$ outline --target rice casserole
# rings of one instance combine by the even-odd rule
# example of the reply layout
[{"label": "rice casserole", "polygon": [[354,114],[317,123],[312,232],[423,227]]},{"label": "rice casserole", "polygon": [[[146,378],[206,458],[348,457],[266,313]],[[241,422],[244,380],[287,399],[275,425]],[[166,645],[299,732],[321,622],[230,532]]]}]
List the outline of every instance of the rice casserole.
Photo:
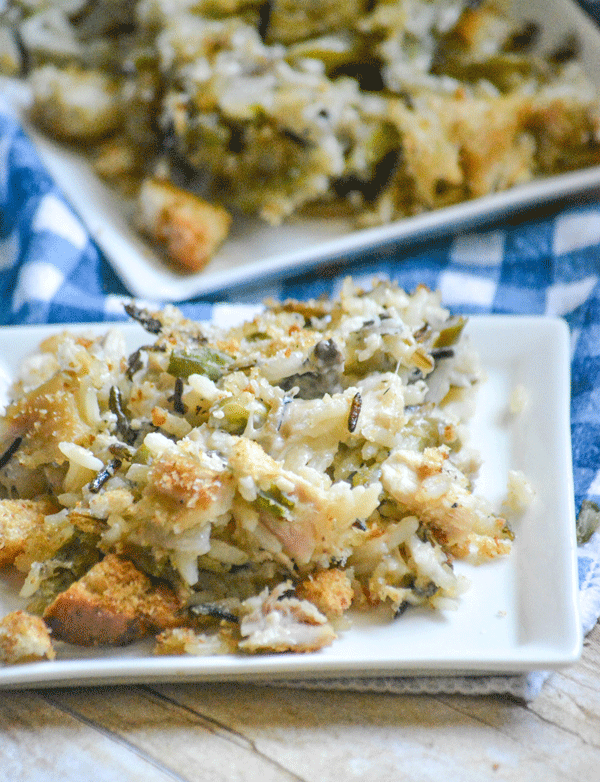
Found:
[{"label": "rice casserole", "polygon": [[526,8],[509,0],[139,0],[126,4],[109,0],[8,0],[0,13],[0,72],[26,77],[33,94],[32,117],[48,134],[86,150],[99,174],[135,200],[137,226],[160,243],[180,267],[198,269],[206,264],[230,232],[232,214],[247,213],[275,225],[299,215],[340,216],[351,226],[369,227],[494,193],[537,178],[594,165],[600,162],[598,95],[578,63],[578,43],[565,25],[565,40],[551,52],[536,50],[540,27],[526,18]]},{"label": "rice casserole", "polygon": [[315,651],[331,643],[348,625],[353,611],[385,610],[391,622],[414,610],[455,610],[468,583],[453,570],[456,558],[478,564],[510,554],[513,535],[510,522],[527,504],[529,487],[519,474],[511,471],[505,506],[497,510],[473,489],[481,459],[468,443],[468,424],[483,375],[478,358],[464,334],[465,319],[442,307],[439,294],[421,285],[411,294],[383,280],[364,291],[348,278],[336,300],[268,302],[255,319],[224,329],[187,319],[172,305],[154,313],[128,304],[129,313],[153,336],[130,355],[118,327],[100,336],[66,332],[50,337],[23,366],[0,424],[0,487],[0,565],[14,565],[22,575],[22,610],[0,623],[0,649],[6,628],[32,621],[37,649],[41,616],[53,640],[86,645],[122,645],[154,634],[157,654],[195,654]]}]

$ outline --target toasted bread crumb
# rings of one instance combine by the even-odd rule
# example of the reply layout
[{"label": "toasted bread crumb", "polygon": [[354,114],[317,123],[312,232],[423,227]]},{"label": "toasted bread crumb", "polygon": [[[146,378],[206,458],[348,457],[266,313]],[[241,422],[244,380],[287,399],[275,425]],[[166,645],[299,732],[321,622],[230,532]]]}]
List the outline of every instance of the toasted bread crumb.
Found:
[{"label": "toasted bread crumb", "polygon": [[57,596],[44,612],[44,618],[58,639],[85,646],[110,645],[126,645],[147,635],[183,623],[178,613],[182,606],[181,601],[169,587],[163,584],[156,585],[131,562],[110,553],[69,588]]},{"label": "toasted bread crumb", "polygon": [[0,660],[6,664],[17,664],[37,661],[46,659],[50,660],[55,658],[55,652],[50,639],[50,630],[41,618],[20,610],[15,610],[4,617],[0,622]]},{"label": "toasted bread crumb", "polygon": [[340,616],[350,607],[353,597],[353,588],[350,580],[344,571],[336,568],[325,570],[312,574],[297,586],[296,593],[299,599],[307,600],[317,607],[319,611],[330,617]]},{"label": "toasted bread crumb", "polygon": [[28,540],[34,532],[42,528],[45,515],[54,513],[56,509],[53,504],[45,500],[7,500],[0,500],[0,567],[13,564],[17,556],[23,552]]},{"label": "toasted bread crumb", "polygon": [[179,265],[193,271],[198,271],[205,267],[219,246],[228,235],[231,224],[231,216],[223,207],[210,203],[195,195],[179,188],[167,181],[156,178],[146,178],[142,184],[138,199],[138,222],[139,228],[164,246],[171,259]]},{"label": "toasted bread crumb", "polygon": [[218,633],[211,635],[199,632],[190,627],[179,627],[166,629],[156,637],[156,645],[153,652],[158,655],[180,655],[187,654],[197,656],[206,656],[216,654],[228,654],[234,652],[237,647],[237,640],[230,628],[221,628]]}]

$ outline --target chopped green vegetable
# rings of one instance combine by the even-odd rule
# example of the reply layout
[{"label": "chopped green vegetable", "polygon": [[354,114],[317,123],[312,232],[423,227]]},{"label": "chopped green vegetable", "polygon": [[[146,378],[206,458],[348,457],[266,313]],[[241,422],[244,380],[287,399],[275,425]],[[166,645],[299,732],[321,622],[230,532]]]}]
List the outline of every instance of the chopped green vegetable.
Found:
[{"label": "chopped green vegetable", "polygon": [[175,586],[180,583],[180,576],[170,561],[169,557],[163,553],[155,553],[151,547],[146,547],[128,542],[123,553],[141,570],[151,577],[165,581]]},{"label": "chopped green vegetable", "polygon": [[274,516],[281,519],[289,517],[288,511],[293,510],[295,503],[289,498],[285,496],[278,487],[273,486],[267,491],[260,490],[256,499],[253,503],[258,510],[265,511]]},{"label": "chopped green vegetable", "polygon": [[[213,408],[210,423],[215,427],[226,431],[232,434],[241,435],[245,431],[251,416],[254,428],[258,429],[266,422],[268,407],[262,402],[255,398],[253,394],[246,392],[240,394],[220,400]],[[223,417],[215,416],[214,412],[223,412]]]},{"label": "chopped green vegetable", "polygon": [[252,342],[271,339],[270,333],[257,331],[252,333],[253,334],[248,335],[247,340],[250,342]]},{"label": "chopped green vegetable", "polygon": [[132,464],[148,464],[150,460],[151,456],[151,452],[149,448],[143,443],[136,451],[132,459]]},{"label": "chopped green vegetable", "polygon": [[515,535],[512,529],[508,523],[502,528],[502,532],[509,540],[514,541],[515,539]]},{"label": "chopped green vegetable", "polygon": [[381,473],[381,464],[376,460],[370,460],[356,470],[351,477],[351,482],[352,486],[367,486],[380,479]]},{"label": "chopped green vegetable", "polygon": [[175,377],[186,378],[194,374],[206,375],[211,381],[216,381],[224,374],[224,370],[233,362],[232,356],[213,348],[203,347],[193,353],[175,350],[171,354],[167,372]]},{"label": "chopped green vegetable", "polygon": [[448,320],[445,327],[441,329],[433,345],[434,348],[443,348],[451,346],[457,343],[466,324],[467,320],[461,316],[456,316]]},{"label": "chopped green vegetable", "polygon": [[56,552],[52,558],[42,563],[42,570],[39,585],[27,607],[31,613],[41,614],[57,595],[65,590],[74,582],[80,578],[94,565],[100,560],[101,554],[98,548],[99,535],[76,529],[67,542]]},{"label": "chopped green vegetable", "polygon": [[448,75],[461,81],[475,83],[484,79],[492,84],[501,92],[507,92],[514,88],[514,84],[529,78],[534,78],[542,81],[547,78],[545,71],[545,65],[529,56],[520,55],[513,52],[497,54],[483,60],[478,60],[470,62],[462,62],[457,59],[453,61],[445,60],[445,69]]}]

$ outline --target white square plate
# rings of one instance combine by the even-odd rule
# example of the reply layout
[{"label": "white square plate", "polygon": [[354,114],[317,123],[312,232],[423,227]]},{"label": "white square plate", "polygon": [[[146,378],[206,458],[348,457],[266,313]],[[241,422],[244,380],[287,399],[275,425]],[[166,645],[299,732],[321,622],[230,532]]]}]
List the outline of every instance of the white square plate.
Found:
[{"label": "white square plate", "polygon": [[[568,328],[563,320],[541,317],[495,316],[470,318],[466,329],[489,375],[479,392],[477,411],[471,427],[473,444],[485,460],[476,489],[499,505],[505,493],[508,468],[524,470],[536,492],[535,501],[518,524],[513,552],[507,558],[477,567],[457,563],[457,568],[473,582],[455,612],[439,613],[413,610],[394,622],[377,615],[359,618],[329,648],[310,654],[239,655],[206,657],[152,657],[149,643],[116,649],[78,649],[62,645],[58,660],[0,668],[0,687],[47,686],[125,682],[220,680],[238,678],[257,681],[266,679],[455,674],[510,673],[556,668],[575,662],[580,655],[582,642],[578,606],[575,527],[569,416],[570,388],[570,356]],[[14,373],[22,358],[59,326],[1,328],[0,332],[0,376],[4,382]],[[6,572],[0,579],[0,615],[21,606],[15,574]],[[527,392],[525,409],[516,416],[507,415],[510,392],[521,384]],[[124,326],[132,350],[148,338],[136,324]],[[105,331],[106,323],[93,329]]]},{"label": "white square plate", "polygon": [[[275,228],[257,220],[236,217],[230,236],[205,269],[201,273],[183,274],[167,264],[162,256],[131,228],[132,207],[104,185],[82,158],[28,127],[28,131],[52,175],[131,294],[152,301],[180,301],[241,286],[250,282],[271,277],[281,279],[332,262],[340,264],[376,247],[391,246],[411,240],[425,240],[454,232],[468,230],[492,219],[510,216],[536,206],[600,188],[600,166],[535,181],[501,192],[371,229],[357,230],[346,220],[336,219],[291,221]],[[575,33],[581,46],[580,57],[585,73],[600,90],[600,29],[573,0],[529,0],[524,13],[521,4],[515,2],[513,15],[539,23],[542,31],[538,45],[540,52],[550,51],[563,42],[568,33]],[[15,106],[20,108],[26,126],[27,95],[12,82],[4,88]]]}]

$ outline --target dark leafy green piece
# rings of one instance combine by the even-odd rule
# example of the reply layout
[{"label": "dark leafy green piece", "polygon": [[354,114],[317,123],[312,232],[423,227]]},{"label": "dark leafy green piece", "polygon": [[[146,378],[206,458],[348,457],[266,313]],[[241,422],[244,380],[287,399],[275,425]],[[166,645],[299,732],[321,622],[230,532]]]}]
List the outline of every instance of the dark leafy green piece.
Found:
[{"label": "dark leafy green piece", "polygon": [[28,605],[28,610],[34,613],[41,614],[57,595],[66,590],[69,586],[80,578],[101,559],[101,554],[98,548],[99,534],[76,529],[71,537],[58,550],[52,558],[41,564],[43,570],[41,582]]}]

